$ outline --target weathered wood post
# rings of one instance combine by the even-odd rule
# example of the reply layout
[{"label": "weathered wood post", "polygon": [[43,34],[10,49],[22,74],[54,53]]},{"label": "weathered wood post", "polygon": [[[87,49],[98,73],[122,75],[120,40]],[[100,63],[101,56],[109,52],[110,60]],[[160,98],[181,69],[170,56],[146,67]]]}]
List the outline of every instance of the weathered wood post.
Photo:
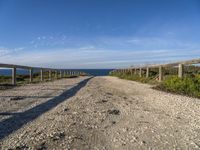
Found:
[{"label": "weathered wood post", "polygon": [[29,69],[29,74],[30,78],[29,81],[30,83],[33,82],[33,69],[31,69],[33,68]]},{"label": "weathered wood post", "polygon": [[149,67],[147,67],[146,70],[146,78],[150,77],[149,76]]},{"label": "weathered wood post", "polygon": [[131,76],[133,76],[133,69],[130,69]]},{"label": "weathered wood post", "polygon": [[141,78],[142,76],[142,68],[140,68],[139,75]]},{"label": "weathered wood post", "polygon": [[163,78],[163,71],[162,73],[163,67],[161,66],[159,66],[159,82],[161,82]]},{"label": "weathered wood post", "polygon": [[137,69],[135,68],[134,74],[137,75]]},{"label": "weathered wood post", "polygon": [[184,65],[183,64],[179,64],[178,67],[178,76],[179,78],[183,78],[184,72]]},{"label": "weathered wood post", "polygon": [[49,81],[52,80],[52,72],[53,71],[49,70]]},{"label": "weathered wood post", "polygon": [[12,85],[16,85],[16,67],[15,67],[13,68],[12,69]]},{"label": "weathered wood post", "polygon": [[44,77],[43,76],[43,69],[41,69],[40,72],[41,81],[43,81]]}]

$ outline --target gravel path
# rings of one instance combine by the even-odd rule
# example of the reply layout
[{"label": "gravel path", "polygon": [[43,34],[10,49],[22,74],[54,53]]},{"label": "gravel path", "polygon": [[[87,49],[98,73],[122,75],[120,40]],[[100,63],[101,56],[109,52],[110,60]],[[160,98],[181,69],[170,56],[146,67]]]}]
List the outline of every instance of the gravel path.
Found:
[{"label": "gravel path", "polygon": [[[23,86],[0,92],[0,108],[1,112],[0,117],[0,148],[3,149],[59,149],[106,149],[110,150],[114,149],[118,150],[127,149],[184,149],[200,149],[200,100],[183,96],[171,94],[151,89],[150,85],[143,84],[131,81],[123,80],[113,77],[97,77],[90,79],[84,77],[73,79],[63,79],[52,82]],[[6,125],[10,128],[5,128]]]}]

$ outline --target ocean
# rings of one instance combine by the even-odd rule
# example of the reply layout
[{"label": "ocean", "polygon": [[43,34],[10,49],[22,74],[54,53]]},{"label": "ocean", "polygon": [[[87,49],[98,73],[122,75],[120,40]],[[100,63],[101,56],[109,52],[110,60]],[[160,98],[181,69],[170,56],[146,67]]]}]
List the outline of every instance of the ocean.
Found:
[{"label": "ocean", "polygon": [[[109,74],[109,72],[113,70],[114,69],[68,69],[71,70],[78,70],[89,74],[93,76],[105,76]],[[4,75],[8,76],[6,75],[11,75],[12,71],[11,69],[0,69],[0,75]],[[17,70],[17,74],[24,75],[28,75],[29,73],[29,71],[28,70],[18,69]],[[35,72],[38,72],[36,69]]]}]

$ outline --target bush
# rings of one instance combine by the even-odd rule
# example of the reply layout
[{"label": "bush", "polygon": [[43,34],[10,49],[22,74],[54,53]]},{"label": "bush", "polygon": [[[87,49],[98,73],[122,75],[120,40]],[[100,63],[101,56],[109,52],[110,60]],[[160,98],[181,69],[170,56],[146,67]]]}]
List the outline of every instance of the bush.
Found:
[{"label": "bush", "polygon": [[160,88],[164,90],[165,90],[178,93],[187,95],[196,97],[200,97],[200,75],[195,75],[197,76],[186,76],[183,78],[182,79],[176,76],[173,76],[169,77],[163,81],[159,87]]}]

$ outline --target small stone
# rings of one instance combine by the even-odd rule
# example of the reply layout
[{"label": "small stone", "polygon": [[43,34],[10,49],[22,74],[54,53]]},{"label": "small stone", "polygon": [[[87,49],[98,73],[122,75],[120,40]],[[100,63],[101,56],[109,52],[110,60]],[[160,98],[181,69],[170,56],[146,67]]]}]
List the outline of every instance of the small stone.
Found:
[{"label": "small stone", "polygon": [[15,97],[10,98],[11,102],[13,100],[20,100],[25,99],[23,97],[19,96]]},{"label": "small stone", "polygon": [[47,149],[46,144],[44,141],[43,143],[42,143],[37,147],[35,148],[38,150],[46,150]]},{"label": "small stone", "polygon": [[72,112],[72,114],[74,114],[75,115],[79,113],[75,112]]},{"label": "small stone", "polygon": [[114,121],[112,121],[112,124],[116,124],[116,122]]},{"label": "small stone", "polygon": [[120,111],[116,109],[112,109],[114,110],[108,110],[108,113],[111,114],[116,115],[120,115]]},{"label": "small stone", "polygon": [[30,148],[29,147],[25,145],[18,145],[20,146],[16,146],[15,149],[18,150],[22,150]]},{"label": "small stone", "polygon": [[70,108],[65,108],[64,110],[65,112],[70,110],[68,109]]},{"label": "small stone", "polygon": [[141,141],[141,144],[146,144],[146,141]]},{"label": "small stone", "polygon": [[108,102],[108,100],[102,100],[103,103]]}]

